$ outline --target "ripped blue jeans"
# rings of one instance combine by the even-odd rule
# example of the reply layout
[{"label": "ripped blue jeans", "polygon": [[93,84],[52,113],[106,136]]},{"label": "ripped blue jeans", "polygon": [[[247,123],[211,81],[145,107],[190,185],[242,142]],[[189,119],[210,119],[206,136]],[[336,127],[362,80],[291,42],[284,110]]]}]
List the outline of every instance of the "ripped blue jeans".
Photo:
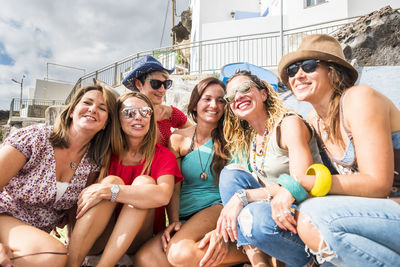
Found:
[{"label": "ripped blue jeans", "polygon": [[[303,266],[310,262],[311,258],[310,254],[306,253],[304,244],[297,235],[293,235],[290,231],[284,231],[278,227],[272,219],[270,203],[266,201],[257,201],[249,204],[243,208],[238,217],[238,237],[237,246],[248,245],[252,245],[267,254],[283,262],[288,266]],[[260,183],[248,172],[240,169],[231,169],[225,166],[220,175],[219,188],[222,201],[224,205],[228,202],[238,189],[253,189],[261,187]]]},{"label": "ripped blue jeans", "polygon": [[[311,221],[320,231],[321,237],[328,247],[319,252],[313,252],[317,257],[318,263],[328,262],[337,266],[350,266],[355,267],[360,266],[364,267],[371,266],[400,266],[400,205],[392,200],[386,199],[368,198],[345,196],[329,196],[325,197],[308,199],[299,206],[300,210],[310,217]],[[321,252],[325,252],[325,256],[329,255],[331,257],[322,257]]]}]

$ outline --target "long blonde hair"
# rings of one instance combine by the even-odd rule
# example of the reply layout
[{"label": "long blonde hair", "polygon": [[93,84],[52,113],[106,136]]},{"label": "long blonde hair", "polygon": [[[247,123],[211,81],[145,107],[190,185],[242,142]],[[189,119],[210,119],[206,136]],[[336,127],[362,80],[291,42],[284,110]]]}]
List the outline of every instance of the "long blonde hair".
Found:
[{"label": "long blonde hair", "polygon": [[[154,156],[155,152],[155,148],[157,141],[157,128],[155,119],[154,114],[154,108],[151,102],[144,94],[134,91],[133,91],[119,97],[117,101],[117,107],[118,115],[121,111],[123,102],[129,98],[134,97],[143,100],[153,111],[150,118],[150,122],[149,129],[143,139],[139,148],[139,152],[143,154],[144,164],[141,174],[149,174]],[[128,149],[128,145],[125,133],[121,130],[121,137],[114,147],[113,151],[115,155],[118,155],[120,161],[122,160],[123,152]],[[118,122],[121,129],[121,126],[120,116],[118,116]]]},{"label": "long blonde hair", "polygon": [[[234,114],[229,105],[226,105],[225,118],[223,131],[226,139],[228,151],[233,158],[237,158],[240,162],[247,161],[249,156],[249,148],[252,136],[253,129],[247,121],[241,120]],[[265,126],[271,131],[281,119],[287,111],[278,95],[270,84],[260,79],[249,71],[239,71],[230,78],[227,82],[227,85],[234,78],[240,76],[249,77],[251,81],[253,81],[258,90],[266,90],[268,96],[264,103],[268,118]]]}]

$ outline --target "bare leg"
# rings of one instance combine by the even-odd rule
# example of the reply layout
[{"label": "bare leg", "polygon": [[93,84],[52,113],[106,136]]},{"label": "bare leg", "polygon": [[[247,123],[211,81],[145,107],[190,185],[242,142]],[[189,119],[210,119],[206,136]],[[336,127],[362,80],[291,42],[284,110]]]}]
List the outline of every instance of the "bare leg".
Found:
[{"label": "bare leg", "polygon": [[[75,266],[76,267],[80,266],[86,256],[87,256],[93,245],[105,229],[115,208],[116,204],[108,201],[104,200],[87,211],[82,217],[78,219],[73,230],[69,246],[69,251],[68,260],[66,266],[71,267]],[[119,184],[123,184],[123,182],[120,178],[113,176],[109,176],[100,183]]]},{"label": "bare leg", "polygon": [[[28,254],[40,252],[51,252],[66,253],[67,251],[66,247],[59,241],[45,232],[35,227],[29,225],[13,217],[5,215],[0,215],[0,243],[8,246],[11,250],[13,254],[13,257],[23,256]],[[43,254],[40,255],[28,256],[13,260],[12,261],[13,266],[28,266],[32,267],[47,266],[52,266],[61,267],[65,265],[67,259],[67,255]]]},{"label": "bare leg", "polygon": [[[142,227],[147,218],[151,218],[151,216],[148,216],[149,210],[147,209],[139,209],[134,207],[130,205],[125,204],[122,209],[118,217],[116,224],[112,233],[109,239],[99,262],[97,266],[114,266],[128,249],[131,245],[135,238],[142,229]],[[141,176],[136,178],[132,184],[133,186],[137,186],[141,184],[155,184],[155,180],[150,177],[145,176]]]},{"label": "bare leg", "polygon": [[[200,211],[188,220],[169,242],[167,250],[168,262],[174,266],[199,266],[201,260],[207,251],[208,246],[202,249],[198,248],[200,242],[207,232],[214,230],[220,213],[222,209],[222,205],[214,205]],[[228,253],[222,262],[222,265],[232,265],[248,261],[246,255],[236,248],[236,243],[229,243]]]},{"label": "bare leg", "polygon": [[173,266],[169,264],[165,251],[164,253],[162,246],[161,236],[164,232],[161,232],[146,242],[133,257],[133,266],[137,266],[160,267],[168,267]]}]

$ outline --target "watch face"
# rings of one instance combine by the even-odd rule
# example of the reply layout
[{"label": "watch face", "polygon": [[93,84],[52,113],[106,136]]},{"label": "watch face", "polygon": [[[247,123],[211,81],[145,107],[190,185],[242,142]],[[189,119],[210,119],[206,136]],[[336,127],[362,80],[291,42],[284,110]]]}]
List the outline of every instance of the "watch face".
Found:
[{"label": "watch face", "polygon": [[114,184],[111,189],[111,192],[115,194],[119,192],[119,186],[115,184]]}]

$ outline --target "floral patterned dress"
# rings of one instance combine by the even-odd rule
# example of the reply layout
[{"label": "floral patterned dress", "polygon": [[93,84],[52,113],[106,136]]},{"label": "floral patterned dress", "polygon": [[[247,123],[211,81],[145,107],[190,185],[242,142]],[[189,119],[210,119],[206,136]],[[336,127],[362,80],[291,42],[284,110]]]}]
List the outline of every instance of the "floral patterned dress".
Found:
[{"label": "floral patterned dress", "polygon": [[67,189],[60,199],[56,202],[56,166],[54,149],[49,140],[49,137],[52,131],[52,126],[47,126],[40,124],[20,129],[12,134],[4,141],[3,145],[11,145],[23,154],[26,158],[26,162],[22,168],[9,182],[0,192],[0,214],[4,213],[12,216],[28,224],[48,232],[50,232],[57,224],[62,222],[67,210],[77,203],[78,196],[85,186],[89,175],[100,170],[94,162],[88,158],[86,152],[77,168]]}]

